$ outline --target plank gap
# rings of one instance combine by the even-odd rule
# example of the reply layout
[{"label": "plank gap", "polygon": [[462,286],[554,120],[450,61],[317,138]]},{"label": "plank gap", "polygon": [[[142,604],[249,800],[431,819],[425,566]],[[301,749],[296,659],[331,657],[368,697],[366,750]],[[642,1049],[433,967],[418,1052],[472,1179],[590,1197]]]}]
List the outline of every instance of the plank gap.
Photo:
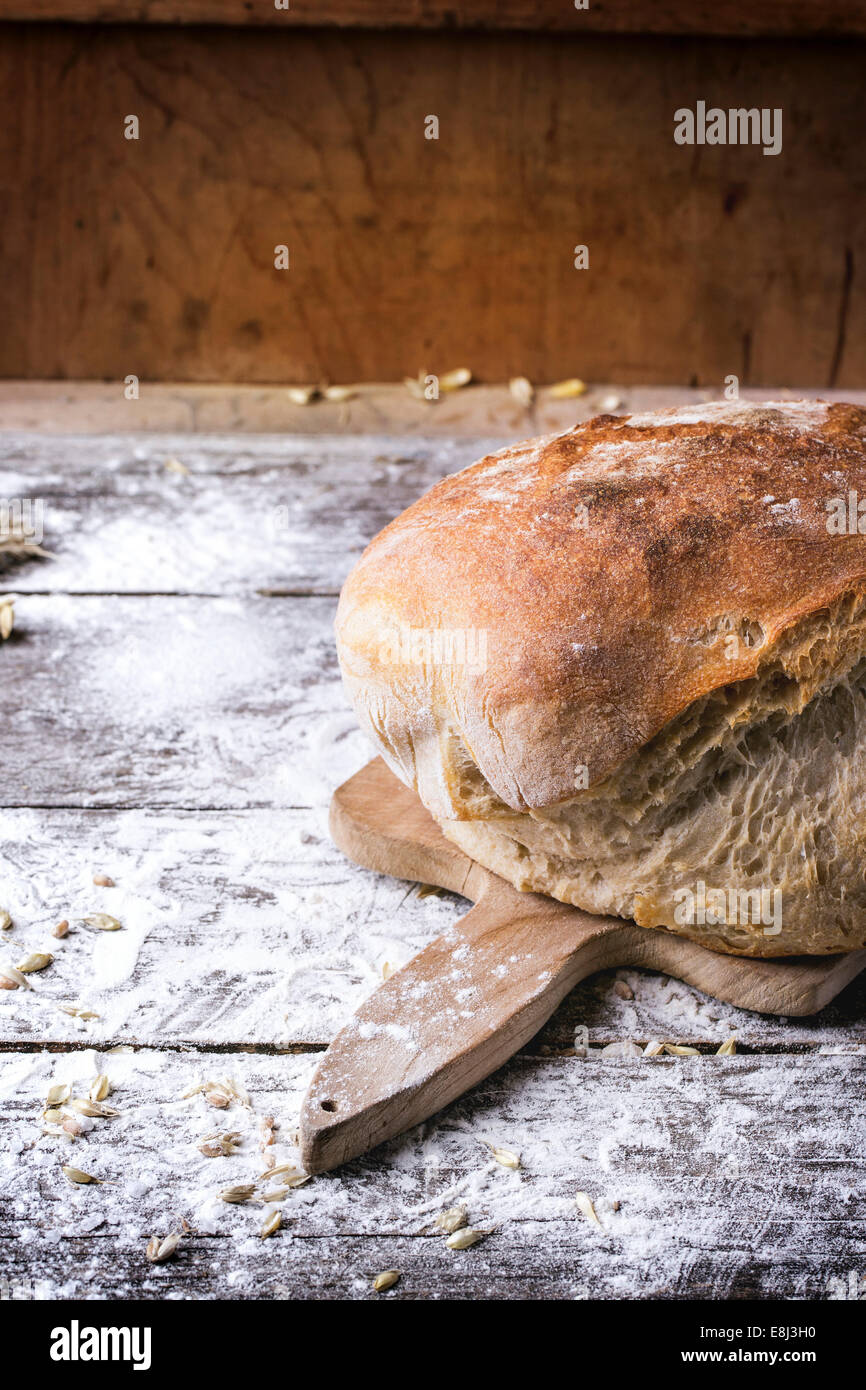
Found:
[{"label": "plank gap", "polygon": [[[206,1042],[181,1040],[156,1044],[132,1042],[121,1038],[116,1039],[69,1041],[33,1040],[4,1041],[0,1046],[0,1057],[6,1053],[25,1054],[81,1052],[97,1049],[100,1053],[110,1053],[113,1048],[130,1048],[134,1053],[173,1054],[243,1054],[270,1057],[323,1053],[330,1045],[328,1041],[302,1041],[276,1044],[235,1041]],[[611,1035],[594,1040],[588,1057],[578,1057],[573,1049],[548,1047],[534,1048],[530,1045],[515,1054],[515,1060],[536,1061],[573,1061],[587,1064],[623,1061],[689,1062],[690,1056],[679,1057],[668,1054],[644,1059],[637,1057],[602,1057],[600,1049],[624,1039]],[[799,1041],[788,1044],[778,1042],[738,1043],[736,1056],[777,1056],[826,1057],[831,1055],[860,1056],[854,1044],[850,1050],[834,1054],[820,1051],[824,1044]],[[718,1041],[692,1041],[688,1045],[696,1048],[700,1057],[718,1055]],[[643,1048],[655,1039],[629,1039]]]}]

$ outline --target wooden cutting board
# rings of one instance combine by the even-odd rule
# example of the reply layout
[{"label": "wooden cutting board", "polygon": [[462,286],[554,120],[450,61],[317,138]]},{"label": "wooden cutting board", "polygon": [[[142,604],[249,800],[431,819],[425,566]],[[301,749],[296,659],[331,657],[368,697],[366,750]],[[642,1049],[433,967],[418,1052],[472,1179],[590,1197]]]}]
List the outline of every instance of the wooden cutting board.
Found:
[{"label": "wooden cutting board", "polygon": [[866,950],[842,956],[756,960],[719,954],[665,931],[642,929],[623,919],[594,916],[541,895],[522,893],[466,856],[445,838],[419,800],[377,758],[336,791],[331,806],[331,832],[336,843],[355,863],[372,870],[449,889],[474,901],[473,909],[379,987],[332,1042],[315,1073],[302,1108],[300,1139],[304,1166],[310,1174],[329,1170],[429,1117],[500,1066],[538,1031],[567,993],[585,976],[608,967],[640,966],[663,971],[739,1008],[784,1015],[808,1015],[820,1010],[866,965]]}]

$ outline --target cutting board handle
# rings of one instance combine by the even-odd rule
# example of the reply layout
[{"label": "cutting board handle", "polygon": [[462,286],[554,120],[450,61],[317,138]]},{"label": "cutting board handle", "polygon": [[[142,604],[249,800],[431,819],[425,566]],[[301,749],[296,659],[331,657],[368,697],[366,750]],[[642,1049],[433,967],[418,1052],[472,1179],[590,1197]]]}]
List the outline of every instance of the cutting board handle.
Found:
[{"label": "cutting board handle", "polygon": [[593,917],[576,910],[567,914],[551,899],[520,893],[492,876],[483,897],[465,916],[377,989],[332,1043],[313,1078],[301,1115],[301,1151],[306,1171],[313,1173],[333,1168],[432,1115],[500,1066],[536,1033],[564,997],[584,976],[629,958],[637,927],[616,919]]},{"label": "cutting board handle", "polygon": [[646,930],[620,919],[595,917],[547,897],[522,893],[469,859],[445,836],[416,797],[377,758],[336,790],[329,824],[336,844],[359,866],[412,881],[424,881],[462,894],[477,902],[470,912],[375,991],[328,1048],[312,1080],[302,1111],[300,1134],[303,1157],[309,1173],[329,1170],[432,1115],[503,1063],[535,1034],[570,990],[587,975],[606,968],[628,965],[663,971],[740,1008],[785,1015],[806,1015],[817,1012],[866,965],[866,950],[832,958],[756,960],[718,954],[664,930]]}]

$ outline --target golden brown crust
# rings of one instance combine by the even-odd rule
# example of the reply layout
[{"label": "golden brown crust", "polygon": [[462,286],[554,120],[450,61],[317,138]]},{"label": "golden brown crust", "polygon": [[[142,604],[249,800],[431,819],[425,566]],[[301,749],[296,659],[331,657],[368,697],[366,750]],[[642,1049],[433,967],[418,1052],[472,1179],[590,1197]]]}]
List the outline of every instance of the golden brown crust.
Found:
[{"label": "golden brown crust", "polygon": [[[851,405],[788,401],[761,405],[728,402],[630,417],[599,416],[565,434],[510,447],[439,483],[382,532],[365,552],[343,589],[337,623],[340,660],[362,721],[403,779],[416,786],[434,815],[471,817],[471,794],[457,767],[465,751],[505,809],[547,808],[601,782],[694,700],[719,687],[754,675],[792,625],[846,593],[866,590],[866,536],[829,534],[827,503],[853,490],[866,498],[866,411]],[[408,631],[485,633],[487,667],[395,657],[395,645]],[[740,639],[732,656],[730,631]]]}]

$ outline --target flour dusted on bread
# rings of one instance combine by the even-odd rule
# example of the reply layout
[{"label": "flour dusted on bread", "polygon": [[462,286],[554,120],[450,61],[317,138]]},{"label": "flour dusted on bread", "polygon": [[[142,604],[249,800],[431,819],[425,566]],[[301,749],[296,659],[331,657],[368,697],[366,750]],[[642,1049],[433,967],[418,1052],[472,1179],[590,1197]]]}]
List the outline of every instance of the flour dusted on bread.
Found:
[{"label": "flour dusted on bread", "polygon": [[861,827],[866,819],[866,535],[859,534],[859,497],[866,499],[866,411],[852,405],[800,402],[714,404],[628,417],[600,416],[564,434],[511,447],[441,482],[376,537],[345,584],[336,624],[341,665],[362,724],[393,770],[418,792],[447,835],[476,859],[521,888],[687,935],[719,950],[759,956],[851,950],[866,945],[866,884]]}]

